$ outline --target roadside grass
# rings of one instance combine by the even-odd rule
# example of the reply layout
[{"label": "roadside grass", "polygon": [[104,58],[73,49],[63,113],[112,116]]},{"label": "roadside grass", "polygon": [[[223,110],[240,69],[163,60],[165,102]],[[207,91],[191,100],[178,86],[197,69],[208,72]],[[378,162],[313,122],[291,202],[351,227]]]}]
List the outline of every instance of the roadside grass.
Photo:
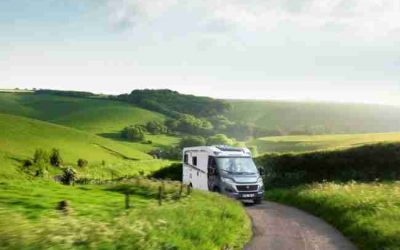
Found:
[{"label": "roadside grass", "polygon": [[366,134],[346,134],[324,135],[313,135],[291,136],[279,136],[258,138],[247,143],[248,146],[257,146],[257,149],[260,154],[267,153],[286,153],[290,152],[297,153],[301,153],[315,151],[330,150],[343,149],[375,143],[384,142],[400,142],[400,133],[370,133]]},{"label": "roadside grass", "polygon": [[371,183],[367,184],[361,183],[352,182],[343,184],[329,183],[325,183],[308,185],[287,189],[274,189],[266,191],[266,199],[275,201],[301,208],[322,218],[336,227],[342,232],[361,249],[382,249],[389,250],[400,249],[400,182]]},{"label": "roadside grass", "polygon": [[[2,180],[0,184],[0,248],[5,249],[155,249],[241,249],[249,239],[251,232],[249,219],[240,203],[217,194],[192,191],[188,197],[185,190],[184,195],[180,200],[172,199],[171,195],[179,192],[179,185],[171,182],[162,184],[158,182],[147,180],[127,182],[123,185],[131,185],[131,209],[124,209],[124,196],[115,186],[120,184],[72,186],[64,186],[50,181],[8,181]],[[164,185],[169,195],[163,202],[162,206],[159,206],[155,195],[160,185]],[[55,210],[57,203],[63,200],[68,200],[68,216]]]}]

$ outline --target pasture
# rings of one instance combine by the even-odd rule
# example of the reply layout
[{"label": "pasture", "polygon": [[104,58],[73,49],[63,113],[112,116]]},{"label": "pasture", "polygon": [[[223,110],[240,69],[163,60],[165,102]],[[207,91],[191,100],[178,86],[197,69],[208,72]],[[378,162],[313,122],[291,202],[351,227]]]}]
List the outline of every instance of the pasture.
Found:
[{"label": "pasture", "polygon": [[257,138],[246,143],[249,146],[257,146],[258,151],[260,154],[269,153],[299,153],[315,151],[321,151],[343,149],[376,143],[395,142],[400,142],[400,133],[368,133],[366,134],[345,134],[323,135],[310,135],[288,136],[281,136]]}]

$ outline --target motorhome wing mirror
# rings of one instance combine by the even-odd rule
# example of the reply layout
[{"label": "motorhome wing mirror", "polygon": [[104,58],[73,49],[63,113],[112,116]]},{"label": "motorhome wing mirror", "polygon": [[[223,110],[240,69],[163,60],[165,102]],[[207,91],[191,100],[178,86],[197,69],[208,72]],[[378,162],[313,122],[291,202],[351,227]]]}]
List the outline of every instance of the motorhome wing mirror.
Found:
[{"label": "motorhome wing mirror", "polygon": [[263,167],[261,166],[258,167],[259,173],[260,175],[264,175],[265,172]]}]

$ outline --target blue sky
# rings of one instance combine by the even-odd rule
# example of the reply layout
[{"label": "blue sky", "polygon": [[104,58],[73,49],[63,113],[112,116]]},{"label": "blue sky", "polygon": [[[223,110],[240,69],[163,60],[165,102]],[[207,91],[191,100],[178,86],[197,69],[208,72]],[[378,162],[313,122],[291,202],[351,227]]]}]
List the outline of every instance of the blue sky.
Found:
[{"label": "blue sky", "polygon": [[0,88],[44,88],[81,90],[114,94],[128,92],[136,88],[170,88],[186,93],[226,98],[303,100],[400,104],[400,2],[396,0],[233,0],[96,0],[75,0],[9,1],[0,1]]}]

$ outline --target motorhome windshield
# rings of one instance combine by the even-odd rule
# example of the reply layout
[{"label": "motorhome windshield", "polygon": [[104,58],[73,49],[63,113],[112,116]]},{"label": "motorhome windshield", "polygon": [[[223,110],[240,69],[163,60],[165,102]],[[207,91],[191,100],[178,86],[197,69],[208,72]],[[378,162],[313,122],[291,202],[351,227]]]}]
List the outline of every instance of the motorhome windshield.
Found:
[{"label": "motorhome windshield", "polygon": [[227,173],[232,174],[255,174],[257,173],[257,169],[251,157],[221,157],[220,158],[216,158],[217,165],[220,170]]}]

